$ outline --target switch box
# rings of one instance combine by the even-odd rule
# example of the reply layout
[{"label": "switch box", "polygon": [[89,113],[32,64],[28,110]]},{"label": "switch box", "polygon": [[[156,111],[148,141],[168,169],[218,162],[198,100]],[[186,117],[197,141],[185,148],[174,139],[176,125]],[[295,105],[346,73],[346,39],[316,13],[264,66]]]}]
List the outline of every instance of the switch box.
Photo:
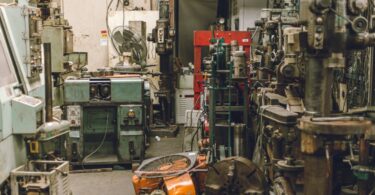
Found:
[{"label": "switch box", "polygon": [[12,121],[13,119],[12,125],[14,134],[31,134],[35,133],[40,126],[44,123],[43,118],[43,110],[44,104],[42,100],[30,96],[24,95],[12,99]]}]

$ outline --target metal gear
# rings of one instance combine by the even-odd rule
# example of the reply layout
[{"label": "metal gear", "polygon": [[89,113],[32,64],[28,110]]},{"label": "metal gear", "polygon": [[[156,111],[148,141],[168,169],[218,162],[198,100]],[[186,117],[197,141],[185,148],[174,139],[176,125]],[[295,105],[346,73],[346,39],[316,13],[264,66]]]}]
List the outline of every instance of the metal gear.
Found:
[{"label": "metal gear", "polygon": [[220,195],[243,194],[264,194],[266,191],[266,183],[265,178],[261,170],[253,163],[249,160],[245,158],[241,157],[231,157],[218,162],[209,168],[207,176],[206,185],[206,195]]}]

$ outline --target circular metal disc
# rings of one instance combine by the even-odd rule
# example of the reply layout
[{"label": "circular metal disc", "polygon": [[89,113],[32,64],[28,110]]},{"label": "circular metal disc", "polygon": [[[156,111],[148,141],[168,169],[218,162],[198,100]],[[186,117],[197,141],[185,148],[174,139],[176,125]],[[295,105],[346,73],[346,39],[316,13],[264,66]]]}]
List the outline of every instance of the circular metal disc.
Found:
[{"label": "circular metal disc", "polygon": [[216,195],[249,194],[264,194],[266,188],[266,184],[264,176],[260,169],[253,163],[249,160],[245,158],[241,157],[231,157],[218,162],[209,168],[206,181],[206,195]]}]

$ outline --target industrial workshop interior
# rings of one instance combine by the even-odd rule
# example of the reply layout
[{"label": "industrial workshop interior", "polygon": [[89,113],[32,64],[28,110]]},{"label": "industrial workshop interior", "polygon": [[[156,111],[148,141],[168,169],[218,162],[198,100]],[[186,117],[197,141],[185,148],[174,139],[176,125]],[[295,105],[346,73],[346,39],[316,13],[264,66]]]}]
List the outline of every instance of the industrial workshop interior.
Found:
[{"label": "industrial workshop interior", "polygon": [[0,195],[375,195],[375,0],[0,0]]}]

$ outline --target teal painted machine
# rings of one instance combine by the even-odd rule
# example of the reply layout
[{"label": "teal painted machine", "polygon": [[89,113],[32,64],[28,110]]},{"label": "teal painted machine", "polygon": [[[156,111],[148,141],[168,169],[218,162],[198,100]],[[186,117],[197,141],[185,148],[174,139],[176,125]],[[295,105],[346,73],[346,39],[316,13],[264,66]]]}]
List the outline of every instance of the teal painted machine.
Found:
[{"label": "teal painted machine", "polygon": [[[11,170],[26,162],[26,145],[23,139],[25,136],[36,133],[38,128],[44,123],[44,87],[41,58],[41,43],[38,36],[41,29],[35,28],[28,28],[39,23],[36,19],[37,11],[36,7],[29,5],[28,1],[20,0],[17,4],[10,6],[0,4],[0,190],[4,183],[9,176]],[[28,115],[24,115],[25,111],[31,113]],[[33,51],[29,48],[35,48]]]},{"label": "teal painted machine", "polygon": [[65,81],[64,88],[64,96],[66,119],[70,121],[71,129],[70,137],[72,141],[71,144],[71,159],[72,163],[89,165],[98,164],[114,164],[131,163],[144,158],[145,148],[145,141],[148,128],[147,118],[149,117],[148,111],[150,106],[150,99],[148,82],[139,76],[123,77],[119,77],[113,78],[102,77],[96,78],[87,78],[69,79]]},{"label": "teal painted machine", "polygon": [[[43,32],[42,23],[40,12],[35,1],[21,0],[0,0],[0,194],[4,193],[9,186],[6,180],[10,177],[10,172],[18,166],[26,163],[31,158],[36,158],[45,157],[48,155],[57,153],[56,147],[49,148],[45,147],[47,142],[55,143],[55,139],[67,134],[69,130],[69,126],[58,120],[46,120],[48,113],[52,113],[52,109],[47,109],[46,103],[49,98],[46,98],[46,89],[45,74],[48,66],[45,59],[46,48],[42,46],[42,36]],[[65,149],[62,141],[61,148]]]}]

